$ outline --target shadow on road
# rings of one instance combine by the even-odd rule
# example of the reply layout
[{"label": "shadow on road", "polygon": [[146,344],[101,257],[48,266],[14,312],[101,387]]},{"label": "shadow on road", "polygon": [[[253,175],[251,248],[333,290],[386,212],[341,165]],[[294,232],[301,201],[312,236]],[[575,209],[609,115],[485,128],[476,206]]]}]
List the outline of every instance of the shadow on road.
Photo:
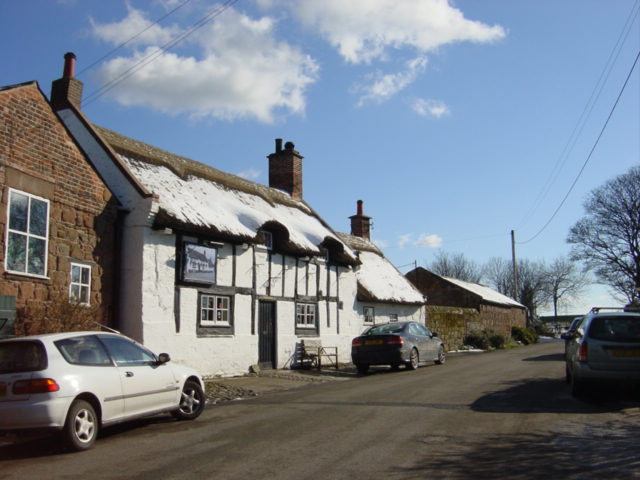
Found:
[{"label": "shadow on road", "polygon": [[525,358],[521,361],[530,362],[537,362],[556,361],[563,362],[565,361],[565,357],[563,353],[556,354],[542,355],[541,356]]},{"label": "shadow on road", "polygon": [[636,441],[640,434],[640,424],[618,421],[600,425],[588,425],[577,428],[575,433],[559,432],[540,434],[499,435],[472,438],[447,435],[431,435],[420,440],[416,450],[419,459],[414,466],[389,472],[388,478],[407,480],[424,479],[427,471],[429,479],[478,479],[482,478],[517,479],[525,480],[562,478],[599,479],[605,478],[628,479],[635,478],[640,468],[640,444]]},{"label": "shadow on road", "polygon": [[492,392],[477,399],[471,406],[472,410],[481,412],[504,413],[594,413],[613,412],[632,407],[640,407],[640,399],[637,392],[630,389],[610,389],[603,391],[594,391],[592,395],[579,400],[571,396],[568,385],[562,379],[532,379],[523,382],[519,381],[509,385],[504,389]]}]

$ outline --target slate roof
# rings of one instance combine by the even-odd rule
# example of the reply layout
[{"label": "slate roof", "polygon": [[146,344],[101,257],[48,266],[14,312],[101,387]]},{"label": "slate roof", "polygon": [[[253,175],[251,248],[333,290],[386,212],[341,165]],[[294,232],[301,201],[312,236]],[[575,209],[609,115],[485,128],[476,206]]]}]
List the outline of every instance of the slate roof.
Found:
[{"label": "slate roof", "polygon": [[485,285],[468,282],[448,277],[440,276],[445,280],[473,293],[477,295],[487,302],[515,307],[526,308],[525,306],[507,296],[500,293]]}]

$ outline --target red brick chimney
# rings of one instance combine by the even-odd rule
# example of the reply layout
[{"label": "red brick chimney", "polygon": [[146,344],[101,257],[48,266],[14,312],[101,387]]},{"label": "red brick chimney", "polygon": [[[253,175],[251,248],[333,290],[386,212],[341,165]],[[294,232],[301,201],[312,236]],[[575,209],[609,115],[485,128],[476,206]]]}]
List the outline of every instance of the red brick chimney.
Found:
[{"label": "red brick chimney", "polygon": [[370,235],[371,217],[363,215],[363,201],[358,199],[357,204],[357,214],[353,216],[349,217],[351,221],[351,235],[357,236],[366,240],[370,240]]},{"label": "red brick chimney", "polygon": [[55,111],[68,108],[69,104],[72,104],[79,109],[81,105],[83,86],[82,82],[75,78],[75,65],[76,57],[74,53],[69,52],[64,55],[65,61],[63,73],[63,77],[52,82],[51,96],[50,101]]},{"label": "red brick chimney", "polygon": [[268,156],[269,162],[269,186],[287,192],[294,200],[302,200],[302,161],[303,157],[295,149],[295,145],[291,142],[287,142],[283,150],[282,145],[282,139],[275,139],[275,152]]}]

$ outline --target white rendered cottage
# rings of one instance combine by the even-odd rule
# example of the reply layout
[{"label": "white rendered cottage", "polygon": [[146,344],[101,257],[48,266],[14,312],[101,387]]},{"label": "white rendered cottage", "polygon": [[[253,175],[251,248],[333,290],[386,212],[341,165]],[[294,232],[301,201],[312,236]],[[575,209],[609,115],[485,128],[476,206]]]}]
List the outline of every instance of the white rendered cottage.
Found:
[{"label": "white rendered cottage", "polygon": [[[243,374],[252,364],[278,368],[294,366],[300,340],[312,337],[321,341],[322,345],[338,347],[339,361],[350,362],[350,343],[366,326],[358,300],[357,255],[302,198],[302,157],[291,144],[276,140],[275,152],[269,155],[269,188],[92,125],[80,111],[82,84],[73,76],[75,56],[67,54],[63,78],[54,82],[51,101],[55,110],[123,207],[117,225],[120,241],[119,269],[121,279],[116,323],[120,330],[156,351],[169,352],[175,360],[197,367],[205,375]],[[398,315],[420,318],[413,312]]]}]

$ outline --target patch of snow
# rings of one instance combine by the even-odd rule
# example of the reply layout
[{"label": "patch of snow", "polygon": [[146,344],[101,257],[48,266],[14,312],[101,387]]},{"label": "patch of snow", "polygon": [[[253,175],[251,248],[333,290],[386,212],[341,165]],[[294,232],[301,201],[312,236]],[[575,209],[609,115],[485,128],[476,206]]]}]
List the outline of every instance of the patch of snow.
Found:
[{"label": "patch of snow", "polygon": [[379,300],[395,302],[420,303],[424,302],[423,296],[385,257],[373,252],[365,251],[360,251],[359,258],[362,263],[356,271],[357,279],[362,286]]}]

